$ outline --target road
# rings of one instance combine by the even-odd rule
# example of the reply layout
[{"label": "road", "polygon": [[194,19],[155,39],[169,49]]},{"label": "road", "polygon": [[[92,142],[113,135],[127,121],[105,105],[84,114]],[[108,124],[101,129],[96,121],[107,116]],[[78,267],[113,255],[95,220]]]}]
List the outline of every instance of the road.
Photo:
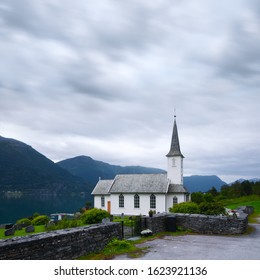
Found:
[{"label": "road", "polygon": [[[197,234],[177,236],[166,236],[163,238],[150,241],[138,245],[140,248],[145,247],[149,247],[146,253],[138,258],[136,260],[215,260],[260,260],[260,224],[251,224],[250,226],[254,227],[254,231],[249,234],[234,236],[206,235],[197,235]],[[132,259],[126,255],[121,255],[114,258],[118,260]]]}]

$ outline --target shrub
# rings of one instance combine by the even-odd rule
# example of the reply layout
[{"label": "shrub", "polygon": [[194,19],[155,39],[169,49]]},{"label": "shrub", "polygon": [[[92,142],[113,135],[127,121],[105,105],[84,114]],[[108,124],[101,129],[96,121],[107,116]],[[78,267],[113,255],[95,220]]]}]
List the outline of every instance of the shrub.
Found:
[{"label": "shrub", "polygon": [[56,223],[54,222],[50,222],[46,224],[46,229],[47,231],[63,229],[70,228],[78,227],[83,225],[83,222],[81,220],[75,219],[70,219],[64,218]]},{"label": "shrub", "polygon": [[170,212],[179,213],[188,213],[193,214],[200,213],[199,205],[193,202],[183,202],[178,204],[177,204],[170,208],[169,209]]},{"label": "shrub", "polygon": [[195,203],[199,204],[205,201],[204,198],[204,194],[201,192],[195,192],[191,194],[191,201]]},{"label": "shrub", "polygon": [[32,225],[44,225],[48,223],[49,221],[49,220],[48,216],[44,215],[40,215],[36,217],[32,220]]},{"label": "shrub", "polygon": [[201,214],[210,215],[216,215],[225,214],[225,209],[223,205],[221,203],[217,202],[204,202],[199,205],[200,212]]},{"label": "shrub", "polygon": [[17,220],[16,224],[24,224],[24,226],[28,226],[31,225],[31,220],[27,218],[23,218],[18,220]]},{"label": "shrub", "polygon": [[88,210],[84,212],[81,216],[81,220],[82,220],[84,224],[92,224],[99,223],[103,220],[102,219],[110,217],[110,215],[107,211],[100,209],[94,208],[89,210]]}]

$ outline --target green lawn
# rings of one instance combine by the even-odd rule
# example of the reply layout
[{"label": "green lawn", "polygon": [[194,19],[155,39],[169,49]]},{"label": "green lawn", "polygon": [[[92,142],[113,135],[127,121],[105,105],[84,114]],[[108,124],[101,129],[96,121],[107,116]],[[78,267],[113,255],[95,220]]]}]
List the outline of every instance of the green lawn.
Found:
[{"label": "green lawn", "polygon": [[0,239],[13,238],[11,237],[24,236],[29,234],[33,234],[43,232],[45,231],[45,226],[43,225],[38,225],[40,226],[35,226],[35,232],[31,233],[26,233],[24,228],[21,230],[19,230],[15,231],[15,235],[6,237],[4,234],[5,229],[0,229]]},{"label": "green lawn", "polygon": [[257,217],[258,219],[260,216],[260,197],[255,195],[251,195],[253,196],[245,196],[238,198],[224,200],[222,201],[227,208],[234,209],[238,208],[240,206],[253,206],[254,208],[254,212],[253,214],[249,216],[249,222],[252,223],[257,223],[258,221]]},{"label": "green lawn", "polygon": [[223,200],[224,205],[228,208],[233,209],[234,209],[240,206],[253,206],[254,208],[254,213],[258,215],[260,215],[260,197],[258,196],[252,195],[254,196],[247,196],[231,199]]}]

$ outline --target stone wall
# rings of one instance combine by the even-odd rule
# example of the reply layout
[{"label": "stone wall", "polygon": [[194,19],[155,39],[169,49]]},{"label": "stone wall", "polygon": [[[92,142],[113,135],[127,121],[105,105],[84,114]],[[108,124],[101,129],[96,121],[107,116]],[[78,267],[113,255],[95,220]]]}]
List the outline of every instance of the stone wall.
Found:
[{"label": "stone wall", "polygon": [[141,230],[148,229],[152,230],[153,233],[157,233],[166,231],[166,219],[167,215],[163,214],[159,214],[155,215],[153,217],[143,216],[141,220]]},{"label": "stone wall", "polygon": [[180,228],[184,230],[189,230],[196,233],[209,234],[221,234],[225,235],[230,234],[241,234],[245,232],[247,228],[248,222],[247,214],[243,213],[240,213],[239,217],[217,216],[213,216],[194,214],[165,214],[155,215],[151,218],[147,217],[142,217],[142,230],[147,228],[151,230],[155,233],[166,231],[175,231],[174,228]]},{"label": "stone wall", "polygon": [[19,260],[23,259],[41,260],[48,260],[61,259],[66,260],[73,259],[86,254],[96,252],[103,249],[111,239],[116,238],[121,238],[121,224],[109,222],[105,224],[99,224],[88,226],[62,230],[53,231],[45,233],[35,234],[23,237],[18,237],[0,240],[0,260],[6,259],[10,260],[13,259]]},{"label": "stone wall", "polygon": [[178,227],[187,230],[191,230],[192,232],[206,234],[220,234],[224,235],[235,234],[240,234],[245,233],[248,223],[247,215],[243,215],[243,216],[238,218],[223,216],[209,216],[205,215],[187,214],[176,214],[176,223]]}]

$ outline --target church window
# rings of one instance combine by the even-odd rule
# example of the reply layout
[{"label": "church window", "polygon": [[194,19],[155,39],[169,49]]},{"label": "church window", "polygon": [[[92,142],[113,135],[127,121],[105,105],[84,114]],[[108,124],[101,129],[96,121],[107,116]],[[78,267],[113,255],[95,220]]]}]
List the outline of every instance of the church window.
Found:
[{"label": "church window", "polygon": [[151,209],[155,209],[156,207],[156,197],[153,193],[150,197],[150,207]]},{"label": "church window", "polygon": [[135,194],[134,199],[134,208],[140,208],[140,198],[138,194]]},{"label": "church window", "polygon": [[124,197],[121,193],[119,196],[119,206],[120,208],[124,208]]},{"label": "church window", "polygon": [[103,196],[101,196],[101,207],[105,207],[105,197]]},{"label": "church window", "polygon": [[175,158],[172,158],[172,166],[176,166]]},{"label": "church window", "polygon": [[178,199],[175,195],[173,198],[173,206],[178,203]]}]

